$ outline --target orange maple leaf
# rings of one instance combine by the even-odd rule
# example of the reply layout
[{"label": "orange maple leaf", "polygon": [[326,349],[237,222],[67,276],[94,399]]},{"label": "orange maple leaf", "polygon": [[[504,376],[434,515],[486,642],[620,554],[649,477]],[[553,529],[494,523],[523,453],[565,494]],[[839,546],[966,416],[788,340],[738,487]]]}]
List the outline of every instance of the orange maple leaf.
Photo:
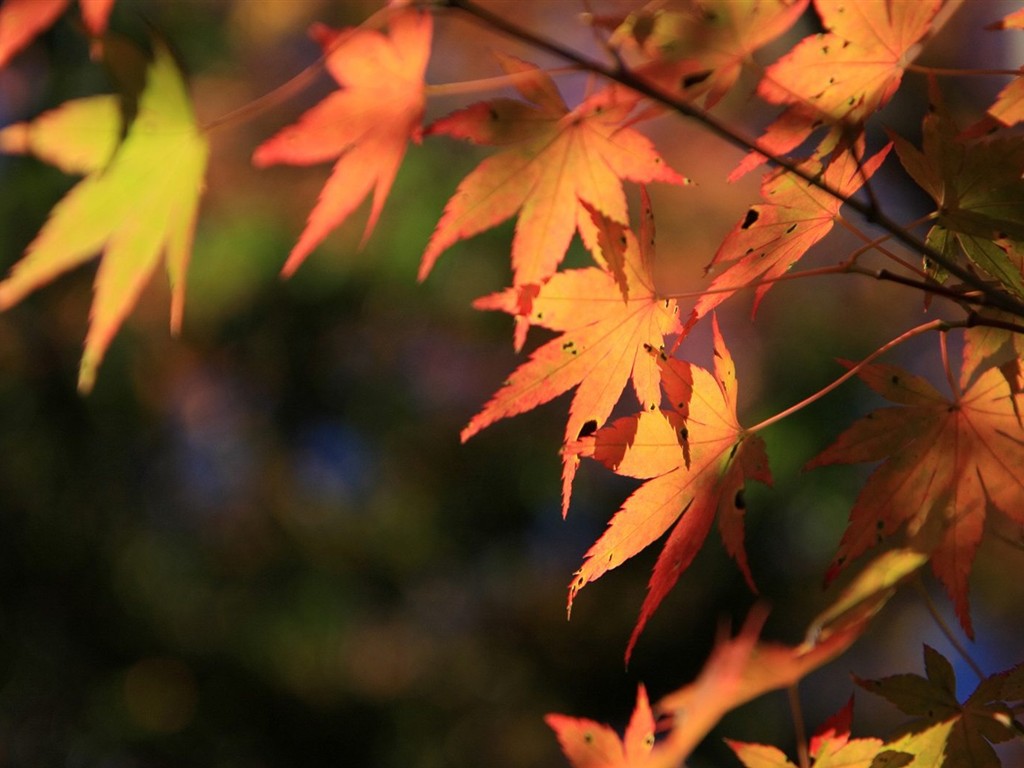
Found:
[{"label": "orange maple leaf", "polygon": [[662,7],[662,3],[652,3],[633,13],[616,29],[609,42],[613,46],[630,43],[654,60],[635,69],[637,73],[671,90],[682,90],[689,99],[706,95],[705,106],[711,108],[731,89],[754,52],[787,31],[804,12],[809,0],[699,0],[677,10]]},{"label": "orange maple leaf", "polygon": [[[573,768],[678,768],[726,713],[766,692],[793,685],[806,675],[843,653],[865,630],[868,621],[863,617],[834,631],[826,629],[814,640],[795,646],[759,641],[758,636],[768,614],[764,606],[754,606],[736,637],[728,637],[725,627],[721,627],[715,647],[696,680],[664,697],[651,709],[641,685],[633,715],[622,740],[610,727],[591,720],[560,715],[548,715],[546,720],[556,732],[560,743]],[[815,755],[831,754],[846,744],[841,724],[830,721],[812,743]],[[667,731],[664,737],[656,741],[654,715],[660,716],[657,731]]]},{"label": "orange maple leaf", "polygon": [[[761,190],[763,204],[752,206],[724,240],[707,269],[725,266],[725,270],[713,280],[707,292],[700,297],[688,321],[688,328],[739,290],[762,280],[772,280],[783,275],[815,244],[827,235],[838,217],[842,203],[840,199],[782,169],[765,174]],[[887,146],[862,163],[852,151],[846,150],[831,161],[821,176],[823,183],[843,196],[851,196],[872,176],[887,156],[891,145]],[[773,283],[765,281],[756,287],[753,313]],[[821,173],[820,163],[812,158],[800,167],[812,175]]]},{"label": "orange maple leaf", "polygon": [[644,685],[639,685],[635,707],[622,739],[608,726],[589,719],[573,717],[560,714],[548,714],[544,720],[555,732],[563,752],[573,768],[639,768],[644,765],[654,746],[655,732],[655,722]]},{"label": "orange maple leaf", "polygon": [[990,368],[948,400],[926,381],[891,365],[872,364],[857,373],[877,393],[901,406],[878,409],[848,428],[835,443],[809,462],[807,468],[830,464],[885,460],[872,474],[856,500],[828,578],[832,578],[848,562],[905,525],[910,536],[936,540],[923,542],[931,552],[932,569],[948,591],[965,632],[973,634],[968,604],[968,579],[988,509],[997,509],[1016,523],[1024,526],[1024,434],[1018,417],[1021,395],[1013,395],[999,369]]},{"label": "orange maple leaf", "polygon": [[[474,307],[508,312],[523,321],[518,328],[524,332],[526,322],[561,333],[534,351],[460,434],[463,442],[497,420],[525,412],[577,386],[570,408],[565,435],[566,444],[576,440],[589,422],[595,427],[607,419],[629,380],[643,408],[655,408],[661,399],[658,364],[644,348],[662,346],[667,335],[680,330],[675,300],[660,298],[653,284],[650,271],[654,235],[649,200],[643,193],[644,216],[639,243],[633,232],[592,210],[590,214],[598,230],[598,253],[603,264],[619,264],[619,268],[592,267],[558,272],[539,285],[513,288],[476,300]],[[563,477],[563,513],[567,510],[578,456],[567,452]]]},{"label": "orange maple leaf", "polygon": [[341,224],[372,190],[373,199],[363,238],[365,242],[374,228],[404,156],[409,140],[419,142],[425,101],[423,78],[431,47],[432,21],[429,14],[406,9],[392,12],[389,18],[389,35],[360,28],[335,31],[317,23],[309,32],[324,49],[327,69],[341,87],[255,150],[252,161],[260,168],[276,163],[307,165],[338,159],[308,219],[307,225],[284,266],[283,273],[290,276],[315,247],[335,228]]},{"label": "orange maple leaf", "polygon": [[709,659],[695,681],[665,696],[654,705],[655,713],[667,719],[671,727],[666,737],[659,741],[643,768],[677,768],[726,713],[766,692],[792,686],[805,676],[843,653],[864,632],[867,621],[852,623],[834,632],[825,632],[813,641],[791,646],[758,640],[758,635],[766,617],[765,608],[755,605],[736,638],[728,638],[722,630]]},{"label": "orange maple leaf", "polygon": [[639,100],[635,94],[614,86],[599,92],[570,112],[550,77],[531,64],[503,55],[500,62],[528,103],[504,98],[476,104],[439,120],[427,129],[427,134],[445,134],[479,143],[507,147],[482,162],[463,180],[447,204],[424,253],[419,273],[420,280],[427,276],[441,253],[453,244],[499,224],[520,211],[512,246],[513,286],[539,283],[556,271],[577,229],[585,245],[593,252],[597,246],[597,231],[586,204],[620,226],[628,223],[627,204],[621,181],[689,183],[666,164],[647,138],[626,124]]},{"label": "orange maple leaf", "polygon": [[[899,87],[904,70],[917,54],[917,45],[931,30],[932,21],[942,4],[941,0],[873,0],[869,2],[850,2],[846,0],[814,0],[826,32],[805,38],[787,54],[767,68],[757,90],[758,95],[770,103],[788,105],[788,109],[767,129],[759,144],[768,153],[781,155],[798,146],[820,125],[857,126],[887,103]],[[754,153],[741,164],[739,171],[745,172],[760,161]]]},{"label": "orange maple leaf", "polygon": [[648,480],[624,502],[599,540],[590,548],[569,589],[569,608],[579,590],[647,547],[674,525],[655,566],[641,612],[625,653],[627,660],[643,627],[699,550],[717,514],[720,532],[730,554],[735,558],[749,585],[755,590],[743,547],[744,485],[748,477],[769,485],[772,481],[763,439],[745,432],[736,418],[737,384],[734,365],[715,318],[713,323],[714,345],[714,372],[666,355],[657,355],[662,384],[673,410],[645,410],[635,416],[625,417],[570,446],[571,453],[596,459],[618,473]]},{"label": "orange maple leaf", "polygon": [[[69,4],[71,0],[5,0],[0,6],[0,68],[4,67],[14,55],[29,44],[34,38],[53,25]],[[97,38],[106,30],[107,22],[114,0],[79,0],[83,21],[90,35]]]}]

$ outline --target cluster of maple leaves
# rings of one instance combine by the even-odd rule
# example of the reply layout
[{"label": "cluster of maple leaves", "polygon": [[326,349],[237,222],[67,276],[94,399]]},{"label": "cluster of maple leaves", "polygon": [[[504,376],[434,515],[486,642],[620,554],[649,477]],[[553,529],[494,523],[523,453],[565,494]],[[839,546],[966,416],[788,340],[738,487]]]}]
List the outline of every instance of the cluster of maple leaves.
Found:
[{"label": "cluster of maple leaves", "polygon": [[[562,447],[563,513],[568,512],[575,473],[583,458],[642,482],[612,518],[569,585],[569,606],[581,589],[667,534],[626,652],[627,660],[644,626],[694,558],[714,523],[752,589],[755,583],[744,552],[745,483],[773,481],[760,425],[744,428],[737,415],[737,371],[713,311],[743,288],[755,287],[754,306],[834,226],[840,211],[893,154],[937,207],[922,243],[926,266],[910,275],[917,285],[969,306],[959,377],[949,374],[950,397],[915,375],[881,362],[849,363],[850,372],[894,405],[864,416],[806,466],[881,461],[857,499],[828,578],[878,543],[901,534],[900,545],[870,561],[812,626],[806,643],[793,648],[758,641],[763,615],[755,612],[736,638],[722,639],[699,679],[651,706],[642,687],[624,739],[592,721],[556,715],[547,718],[574,767],[678,765],[726,711],[767,690],[788,686],[848,648],[901,582],[929,562],[969,635],[968,579],[987,515],[996,511],[1024,528],[1024,432],[1020,417],[1022,336],[1014,331],[1024,297],[1024,141],[1007,129],[1024,119],[1024,77],[1012,79],[978,123],[961,131],[945,113],[936,88],[919,148],[899,135],[869,156],[865,149],[864,124],[893,97],[916,54],[959,3],[936,0],[815,0],[812,8],[825,32],[807,37],[762,72],[755,95],[783,110],[730,177],[736,178],[770,159],[779,167],[765,174],[760,195],[710,259],[713,280],[687,313],[652,280],[656,228],[647,183],[689,184],[634,125],[665,108],[704,114],[729,92],[755,51],[787,32],[809,9],[809,0],[698,0],[642,4],[625,14],[589,17],[618,68],[576,105],[567,104],[550,75],[529,62],[498,53],[496,62],[519,97],[483,100],[423,126],[435,7],[462,11],[486,22],[490,13],[464,0],[432,3],[394,2],[361,28],[311,30],[338,89],[252,152],[255,166],[335,164],[282,271],[288,275],[369,196],[373,196],[364,237],[370,237],[410,143],[439,135],[496,148],[457,187],[426,246],[418,276],[425,279],[444,250],[516,215],[509,288],[476,300],[475,307],[513,316],[515,350],[522,351],[532,326],[554,332],[508,378],[461,433],[464,441],[491,424],[573,391]],[[171,330],[181,327],[186,275],[210,149],[179,71],[167,48],[156,42],[144,89],[128,125],[116,95],[80,98],[0,131],[0,152],[30,153],[82,179],[59,203],[0,287],[1,310],[59,275],[102,252],[78,385],[88,392],[108,346],[162,259],[172,285]],[[999,765],[990,743],[1020,733],[1009,706],[1024,699],[1024,666],[989,677],[961,705],[947,660],[926,648],[927,679],[908,674],[861,684],[921,720],[895,741],[849,738],[850,709],[825,725],[808,747],[815,766]],[[66,10],[67,0],[6,0],[0,8],[0,67]],[[714,365],[707,369],[675,356],[680,339],[710,315]],[[101,47],[119,44],[103,37],[113,0],[79,0],[85,27]],[[793,765],[774,747],[730,743],[740,760],[749,767]],[[588,268],[559,269],[577,233],[594,261]],[[628,387],[637,398],[637,413],[609,421]],[[640,216],[632,227],[624,183],[639,184]],[[995,24],[997,28],[1024,28],[1024,10]],[[654,712],[664,716],[667,735],[656,743]],[[810,140],[814,147],[801,159],[787,156]]]}]

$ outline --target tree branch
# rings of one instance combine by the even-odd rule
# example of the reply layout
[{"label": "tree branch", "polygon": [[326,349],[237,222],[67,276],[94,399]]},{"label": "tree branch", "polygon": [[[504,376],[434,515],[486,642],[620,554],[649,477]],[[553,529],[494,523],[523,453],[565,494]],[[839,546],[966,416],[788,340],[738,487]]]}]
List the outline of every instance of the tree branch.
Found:
[{"label": "tree branch", "polygon": [[843,194],[793,162],[759,147],[756,141],[743,135],[728,124],[695,105],[660,89],[620,64],[611,67],[584,56],[575,50],[518,25],[469,0],[438,0],[438,6],[459,11],[488,27],[576,65],[583,70],[624,86],[680,115],[697,121],[708,131],[736,147],[764,155],[771,164],[788,172],[841,201],[862,216],[864,220],[890,233],[892,237],[914,251],[923,255],[972,288],[984,295],[988,304],[1024,319],[1024,302],[1003,291],[994,288],[969,270],[927,245],[923,240],[909,232],[874,206]]}]

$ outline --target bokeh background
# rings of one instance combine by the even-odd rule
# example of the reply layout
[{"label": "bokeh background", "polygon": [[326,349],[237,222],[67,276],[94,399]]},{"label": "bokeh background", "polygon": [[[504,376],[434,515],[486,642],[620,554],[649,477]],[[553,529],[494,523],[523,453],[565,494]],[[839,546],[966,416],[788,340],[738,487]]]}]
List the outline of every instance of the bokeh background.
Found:
[{"label": "bokeh background", "polygon": [[[226,767],[335,766],[438,768],[565,765],[542,714],[555,710],[623,725],[641,680],[656,698],[695,676],[722,621],[739,621],[755,601],[714,535],[645,632],[627,670],[621,661],[657,548],[586,588],[566,622],[566,586],[586,550],[634,484],[586,465],[567,521],[559,516],[559,446],[567,397],[459,443],[458,431],[514,367],[509,318],[475,312],[469,302],[507,284],[511,223],[450,249],[425,284],[415,282],[419,256],[449,194],[486,152],[438,138],[411,149],[373,238],[359,250],[365,209],[334,234],[288,282],[277,275],[330,168],[251,168],[252,149],[331,90],[323,74],[303,92],[245,121],[230,121],[212,132],[213,155],[195,246],[183,334],[169,339],[166,281],[160,273],[113,344],[90,396],[74,391],[95,267],[77,269],[0,317],[0,766]],[[876,401],[854,383],[766,433],[776,486],[748,489],[748,549],[763,599],[774,607],[764,634],[795,643],[830,596],[819,584],[867,467],[800,472],[801,465]],[[859,358],[923,318],[921,297],[897,287],[850,276],[777,285],[752,323],[746,294],[724,305],[721,319],[739,368],[742,421],[752,424],[806,396],[838,375],[834,357]],[[118,0],[111,27],[144,45],[154,32],[170,41],[190,77],[201,122],[212,121],[266,93],[312,63],[319,51],[304,33],[313,20],[340,26],[361,22],[380,4],[352,0]],[[732,186],[723,181],[742,153],[668,115],[645,124],[673,166],[699,183],[688,189],[654,188],[660,261],[668,291],[694,291],[717,244],[757,196],[758,172]],[[975,684],[913,591],[907,591],[851,652],[801,685],[812,729],[852,695],[851,671],[865,677],[920,670],[922,640],[952,658],[965,695]],[[28,118],[71,97],[111,90],[71,13],[0,73],[0,124]],[[979,662],[992,673],[1024,657],[1020,548],[989,536],[978,558],[972,583]],[[73,180],[30,158],[0,157],[0,266],[13,264]],[[981,31],[1019,3],[969,2],[922,61],[945,66],[1018,67],[1017,34]],[[559,63],[451,16],[440,17],[429,79],[435,83],[496,75],[495,46],[546,66]],[[792,726],[783,694],[772,694],[730,715],[689,764],[736,765],[720,737],[770,741],[792,751]],[[584,3],[507,1],[485,3],[530,27],[596,54],[592,32],[577,22]],[[913,73],[884,122],[910,138],[918,135],[925,79]],[[929,209],[891,160],[880,183],[897,191],[882,198],[895,218],[909,221]],[[950,78],[942,82],[955,108],[974,111],[988,103],[1006,79]],[[900,721],[893,709],[859,692],[854,735],[886,734]],[[773,115],[746,98],[752,79],[719,110],[751,136]],[[935,339],[923,339],[889,357],[942,384]],[[839,234],[805,261],[808,266],[842,260],[856,242]],[[708,363],[707,328],[698,328],[684,346],[686,357]],[[588,86],[581,76],[558,80],[570,102]],[[466,102],[438,97],[428,108],[434,118]],[[593,1],[591,10],[621,10],[627,3]],[[944,614],[953,621],[942,592],[926,582]],[[809,16],[789,41],[815,30]],[[568,263],[586,262],[577,243]]]}]

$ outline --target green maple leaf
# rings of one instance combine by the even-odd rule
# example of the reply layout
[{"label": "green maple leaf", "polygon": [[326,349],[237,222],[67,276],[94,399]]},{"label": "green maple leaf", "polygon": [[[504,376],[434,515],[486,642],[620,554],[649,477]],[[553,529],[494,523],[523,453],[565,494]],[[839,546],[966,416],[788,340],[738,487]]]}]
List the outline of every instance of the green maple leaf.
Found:
[{"label": "green maple leaf", "polygon": [[1024,191],[1024,144],[1019,137],[1007,137],[975,142],[966,141],[944,111],[936,92],[931,96],[936,108],[924,118],[922,150],[918,149],[905,139],[893,135],[897,154],[908,173],[937,202],[936,223],[927,236],[928,244],[952,260],[959,260],[963,255],[1017,296],[1024,296],[1024,211],[1020,204]]},{"label": "green maple leaf", "polygon": [[888,748],[915,755],[914,766],[934,766],[938,768],[997,768],[1002,765],[991,744],[1009,740],[1020,727],[1014,720],[1007,702],[1020,700],[1024,693],[1024,664],[983,679],[976,689],[962,704],[957,700],[955,673],[949,661],[929,646],[924,645],[925,678],[914,674],[900,674],[876,680],[855,679],[860,686],[887,699],[903,712],[916,718],[904,728],[904,734],[888,744]]},{"label": "green maple leaf", "polygon": [[[79,389],[89,391],[107,347],[165,253],[172,292],[171,331],[180,329],[184,299],[185,277],[208,154],[208,143],[196,123],[183,79],[167,49],[158,43],[135,119],[122,142],[110,157],[110,141],[121,132],[104,97],[72,105],[54,129],[38,128],[25,127],[27,149],[34,152],[39,141],[47,148],[43,155],[60,168],[89,172],[54,208],[47,222],[0,286],[0,311],[13,306],[29,293],[102,251],[103,257],[95,279],[95,293],[79,376]],[[64,145],[46,132],[76,131],[81,137],[94,130],[93,139]],[[75,118],[89,118],[76,124]]]}]

